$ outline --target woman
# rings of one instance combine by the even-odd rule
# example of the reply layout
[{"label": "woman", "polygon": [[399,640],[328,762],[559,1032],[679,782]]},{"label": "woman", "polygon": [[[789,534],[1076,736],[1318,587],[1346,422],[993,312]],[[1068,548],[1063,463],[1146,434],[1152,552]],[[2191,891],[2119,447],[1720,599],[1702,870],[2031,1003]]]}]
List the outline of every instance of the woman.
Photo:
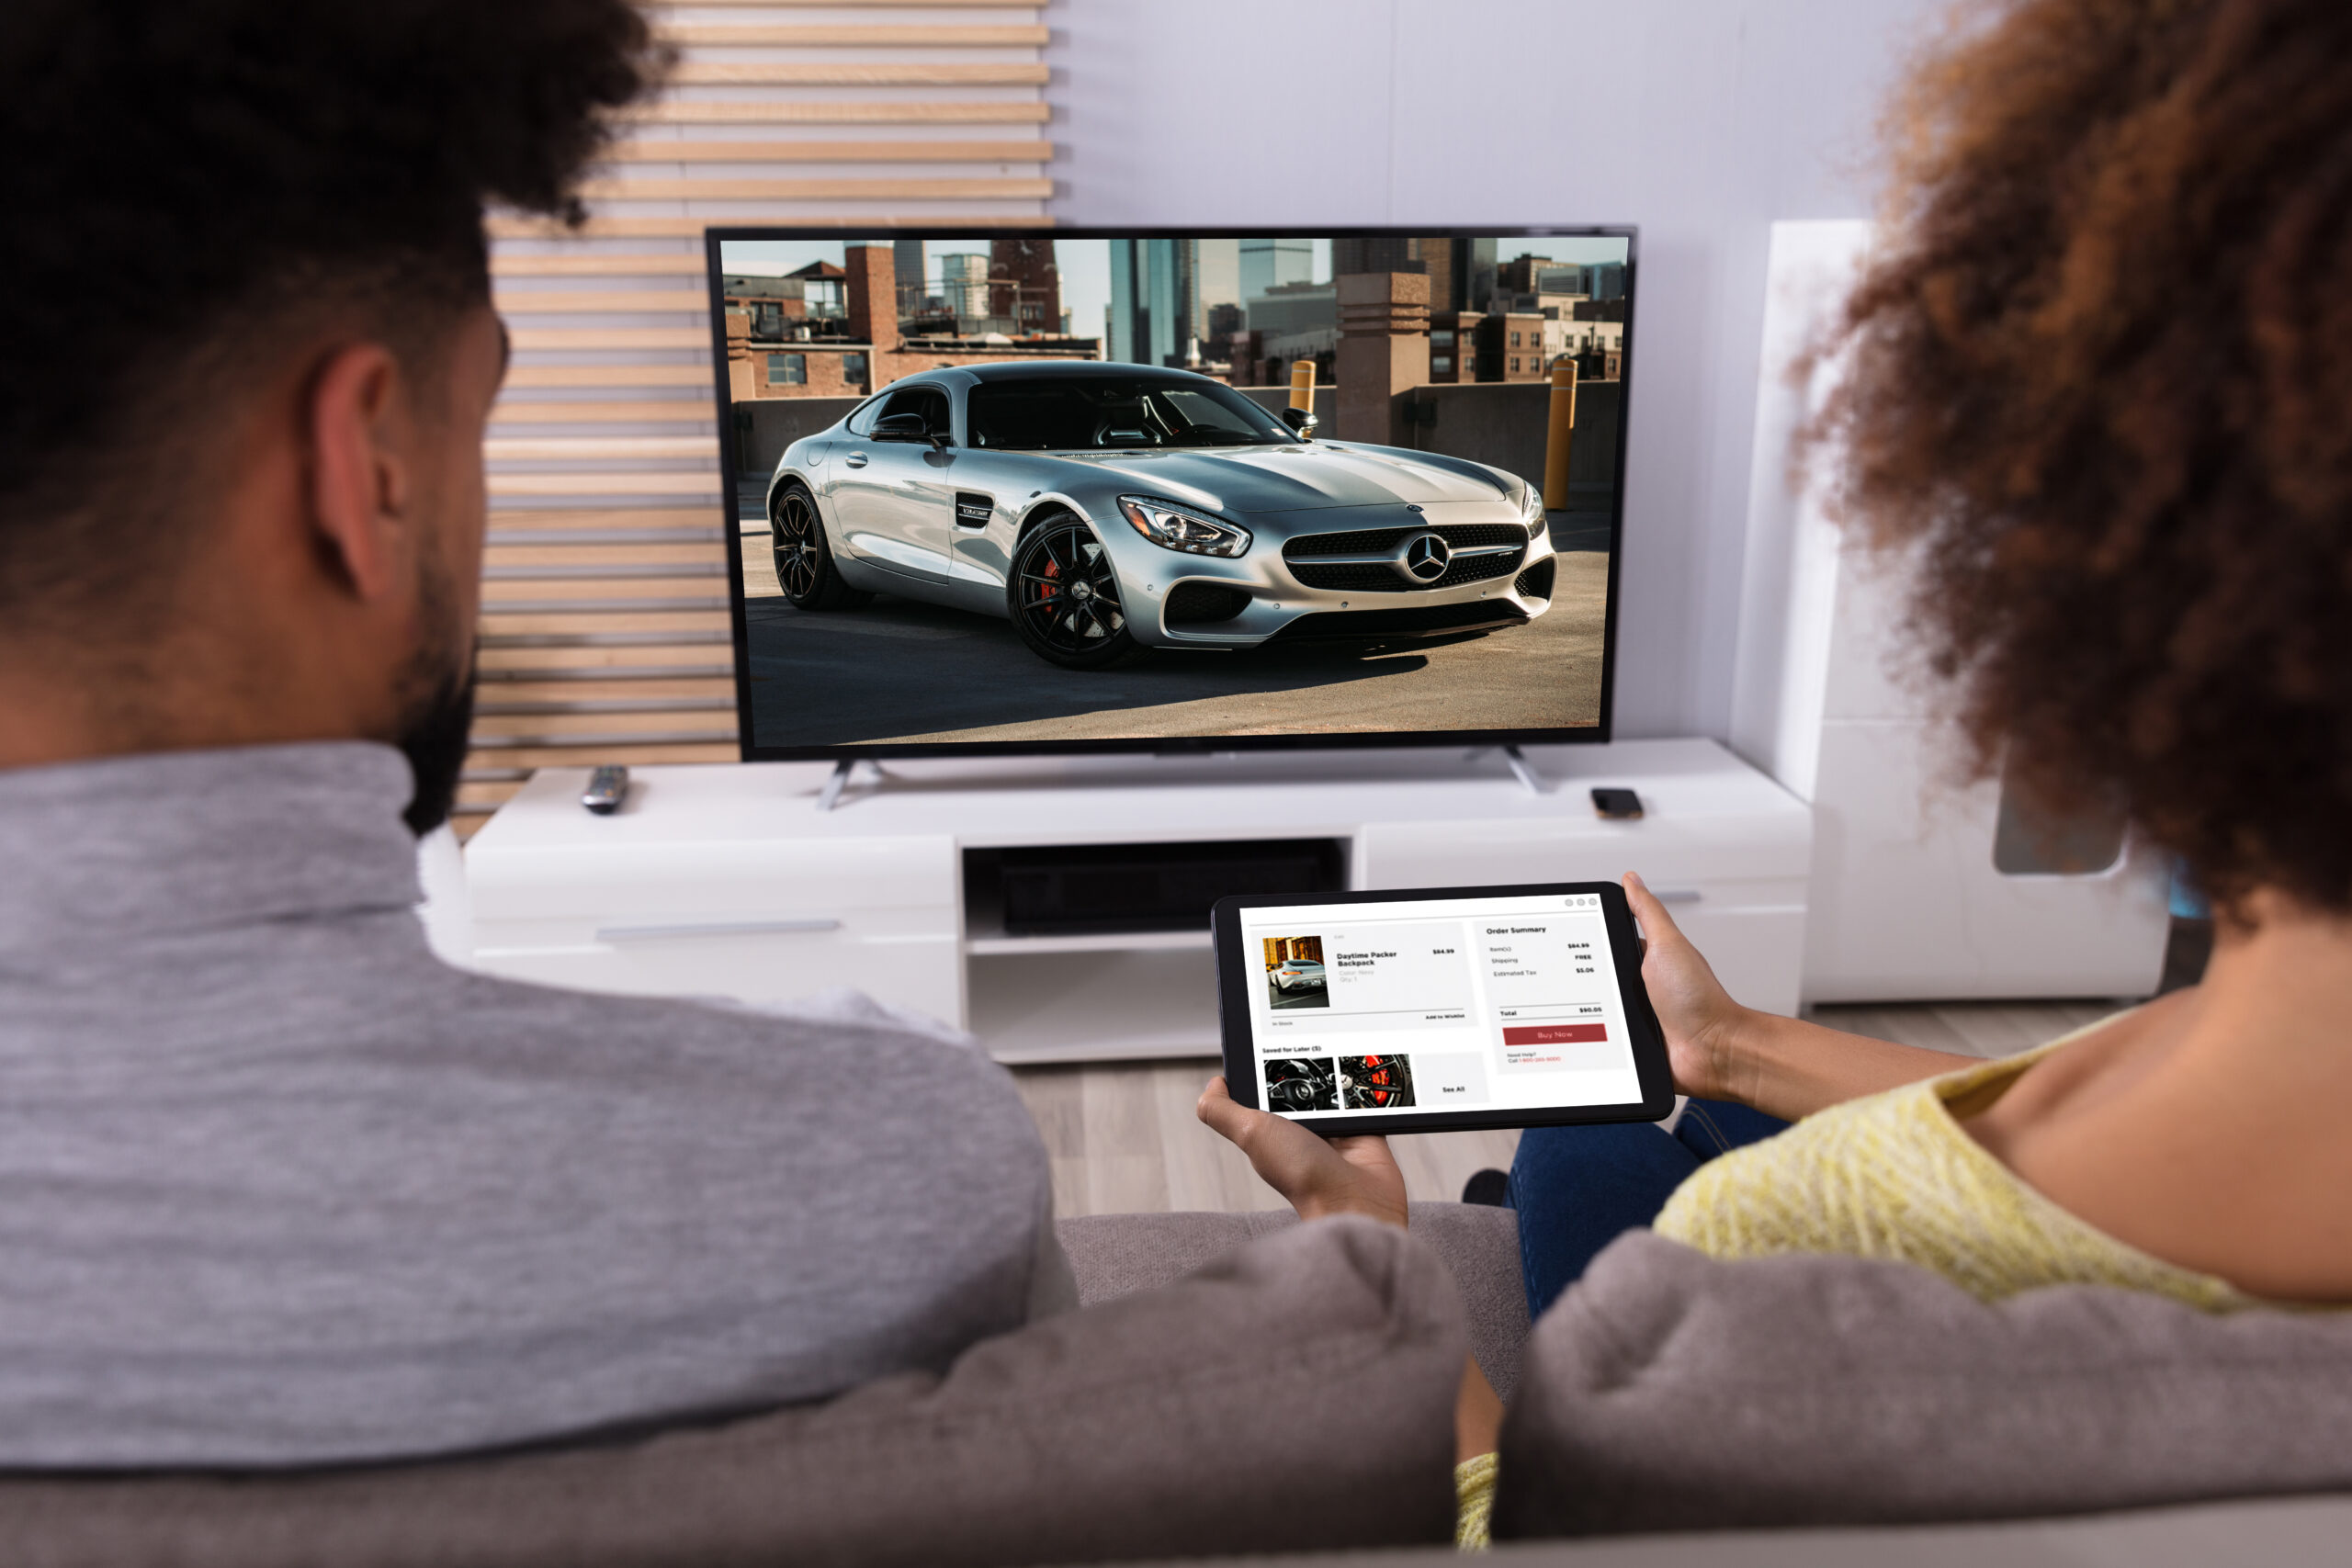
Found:
[{"label": "woman", "polygon": [[[1643,967],[1681,1090],[1795,1125],[1714,1157],[1648,1128],[1526,1134],[1511,1180],[1538,1310],[1574,1279],[1610,1227],[1592,1224],[1592,1193],[1610,1192],[1611,1224],[1643,1223],[1722,1258],[1815,1250],[1913,1260],[1989,1299],[2065,1280],[2120,1284],[2222,1310],[2260,1303],[2352,1303],[2352,1149],[2332,1112],[2352,1100],[2352,8],[2336,0],[2011,0],[1916,73],[1893,118],[1896,197],[1839,335],[1850,369],[1823,426],[1838,441],[1845,514],[1916,570],[1912,623],[1928,668],[1946,682],[1980,777],[2002,764],[2053,805],[2120,805],[2140,833],[2180,857],[2215,903],[2218,942],[2204,981],[2018,1058],[1990,1065],[1866,1039],[1739,1007],[1635,877],[1625,884],[1650,942]],[[1333,1140],[1235,1107],[1214,1082],[1201,1110],[1303,1213],[1354,1210],[1401,1219],[1402,1185],[1377,1139]],[[1774,1130],[1758,1117],[1724,1145]]]}]

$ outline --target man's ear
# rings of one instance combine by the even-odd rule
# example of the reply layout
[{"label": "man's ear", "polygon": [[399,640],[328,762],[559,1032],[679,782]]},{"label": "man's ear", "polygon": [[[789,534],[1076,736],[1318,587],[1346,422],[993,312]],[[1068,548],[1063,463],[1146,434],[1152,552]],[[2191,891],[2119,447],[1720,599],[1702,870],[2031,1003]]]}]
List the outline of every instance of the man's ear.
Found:
[{"label": "man's ear", "polygon": [[402,538],[413,495],[413,435],[400,365],[390,351],[379,344],[359,343],[334,350],[312,378],[306,412],[311,459],[309,497],[311,523],[323,550],[358,599],[381,599],[404,579],[400,558],[413,542]]}]

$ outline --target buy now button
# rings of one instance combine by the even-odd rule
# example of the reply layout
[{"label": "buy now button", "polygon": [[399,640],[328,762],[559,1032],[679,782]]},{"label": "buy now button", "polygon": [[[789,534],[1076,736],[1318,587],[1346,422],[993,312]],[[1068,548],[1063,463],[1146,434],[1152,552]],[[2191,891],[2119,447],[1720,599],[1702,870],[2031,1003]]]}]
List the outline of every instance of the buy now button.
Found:
[{"label": "buy now button", "polygon": [[1503,1039],[1506,1045],[1519,1046],[1601,1042],[1606,1039],[1606,1025],[1600,1023],[1578,1023],[1513,1027],[1503,1029]]}]

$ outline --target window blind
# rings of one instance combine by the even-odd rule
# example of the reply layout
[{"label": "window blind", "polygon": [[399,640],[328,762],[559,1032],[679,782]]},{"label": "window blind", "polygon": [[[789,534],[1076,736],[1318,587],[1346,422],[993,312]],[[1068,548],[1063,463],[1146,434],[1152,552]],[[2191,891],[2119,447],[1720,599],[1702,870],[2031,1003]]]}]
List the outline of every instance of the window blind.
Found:
[{"label": "window blind", "polygon": [[638,112],[586,188],[591,221],[577,232],[511,214],[492,217],[493,288],[515,350],[487,442],[491,513],[480,626],[481,682],[456,827],[469,835],[538,766],[732,761],[737,756],[722,488],[715,421],[701,235],[709,222],[790,222],[860,232],[890,223],[1043,227],[1050,183],[1042,6],[989,0],[700,0],[648,8],[682,55],[667,93]]}]

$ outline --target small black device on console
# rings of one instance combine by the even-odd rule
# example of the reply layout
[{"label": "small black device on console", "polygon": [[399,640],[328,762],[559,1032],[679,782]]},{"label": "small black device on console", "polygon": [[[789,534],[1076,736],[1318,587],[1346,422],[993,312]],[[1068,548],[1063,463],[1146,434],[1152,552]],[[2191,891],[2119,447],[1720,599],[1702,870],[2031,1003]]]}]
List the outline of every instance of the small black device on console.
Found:
[{"label": "small black device on console", "polygon": [[1673,1091],[1663,1036],[1640,976],[1641,944],[1623,889],[1614,882],[1224,898],[1212,915],[1225,1072],[1234,1100],[1296,1119],[1323,1135],[1661,1120],[1673,1107]]},{"label": "small black device on console", "polygon": [[1596,812],[1602,818],[1619,820],[1640,819],[1644,815],[1644,808],[1638,795],[1633,789],[1618,787],[1596,787],[1589,791]]},{"label": "small black device on console", "polygon": [[595,767],[582,795],[582,805],[592,813],[599,815],[614,814],[624,802],[628,789],[628,770],[625,765],[608,764]]}]

